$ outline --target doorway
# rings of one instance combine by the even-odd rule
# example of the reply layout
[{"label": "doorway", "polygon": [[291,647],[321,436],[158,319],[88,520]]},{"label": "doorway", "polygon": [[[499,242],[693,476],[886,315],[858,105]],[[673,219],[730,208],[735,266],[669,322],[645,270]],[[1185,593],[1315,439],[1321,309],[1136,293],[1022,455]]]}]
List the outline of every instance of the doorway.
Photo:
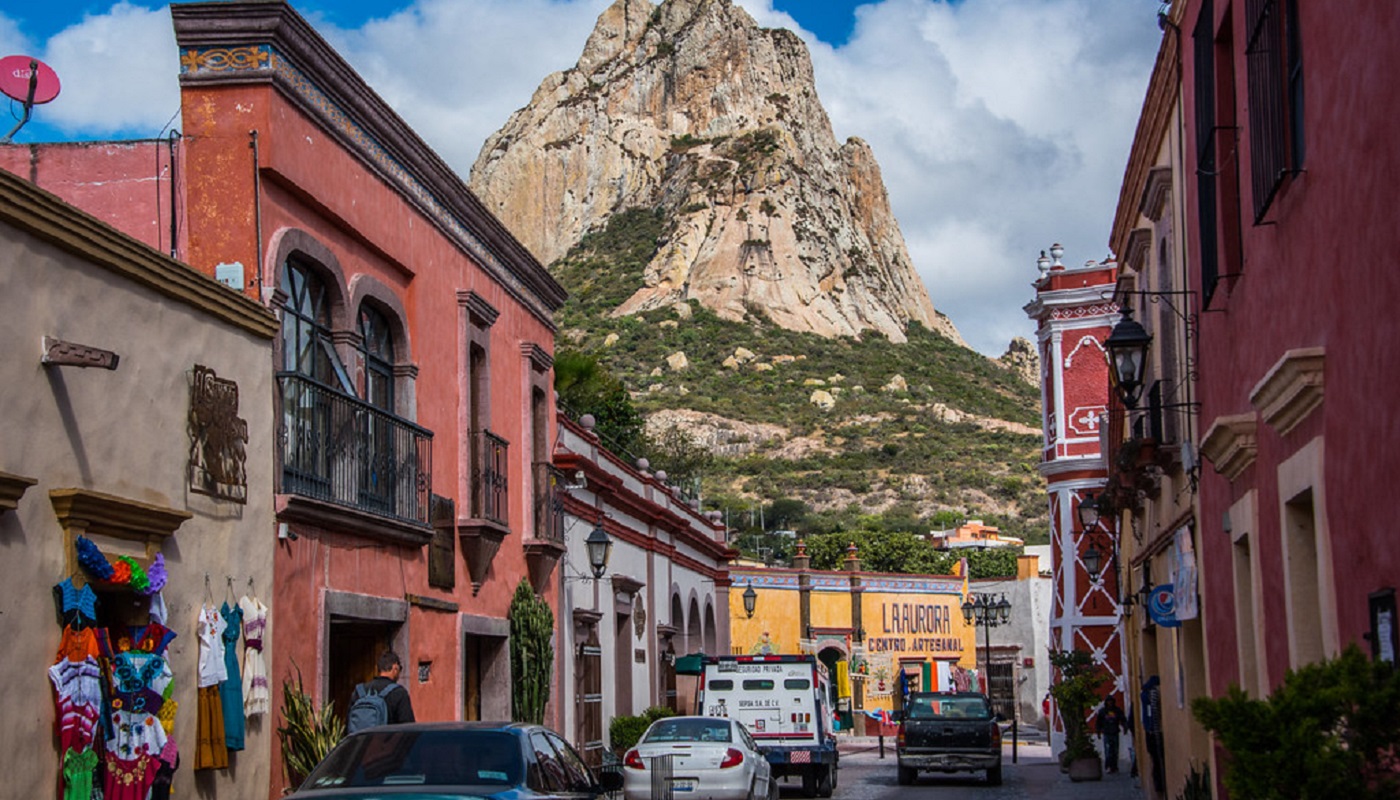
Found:
[{"label": "doorway", "polygon": [[340,719],[347,719],[351,698],[356,686],[369,680],[377,674],[377,662],[380,654],[392,648],[398,624],[341,617],[332,617],[328,646],[328,697]]}]

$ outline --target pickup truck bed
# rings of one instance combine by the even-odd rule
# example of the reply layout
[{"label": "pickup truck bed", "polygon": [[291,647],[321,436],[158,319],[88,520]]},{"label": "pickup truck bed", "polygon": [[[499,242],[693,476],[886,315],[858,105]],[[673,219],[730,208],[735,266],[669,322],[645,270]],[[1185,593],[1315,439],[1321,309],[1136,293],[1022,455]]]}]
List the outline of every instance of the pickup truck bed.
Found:
[{"label": "pickup truck bed", "polygon": [[920,771],[957,772],[985,771],[989,784],[1000,785],[1002,777],[1001,731],[992,714],[987,698],[980,693],[916,692],[910,694],[902,716],[896,742],[899,784],[907,785],[913,782]]}]

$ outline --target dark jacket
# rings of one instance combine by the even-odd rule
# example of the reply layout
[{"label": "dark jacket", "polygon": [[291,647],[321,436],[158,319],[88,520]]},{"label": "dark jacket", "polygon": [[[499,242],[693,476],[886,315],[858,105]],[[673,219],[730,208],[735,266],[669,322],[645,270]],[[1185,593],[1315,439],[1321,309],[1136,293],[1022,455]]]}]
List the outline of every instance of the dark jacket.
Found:
[{"label": "dark jacket", "polygon": [[368,682],[368,691],[377,692],[382,691],[384,687],[392,684],[399,687],[397,691],[391,691],[385,698],[388,714],[387,724],[393,724],[415,722],[415,717],[407,689],[386,677],[378,676]]},{"label": "dark jacket", "polygon": [[1103,706],[1096,716],[1096,730],[1099,734],[1117,736],[1127,724],[1126,719],[1121,709],[1116,706]]}]

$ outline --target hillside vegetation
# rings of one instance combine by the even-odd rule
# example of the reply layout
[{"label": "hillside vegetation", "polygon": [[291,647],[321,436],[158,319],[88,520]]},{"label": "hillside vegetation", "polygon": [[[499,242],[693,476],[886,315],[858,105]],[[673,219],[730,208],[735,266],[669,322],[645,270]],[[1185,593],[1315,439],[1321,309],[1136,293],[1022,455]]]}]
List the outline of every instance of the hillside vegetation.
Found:
[{"label": "hillside vegetation", "polygon": [[643,455],[699,496],[705,509],[722,509],[740,532],[758,533],[757,510],[783,500],[802,512],[785,514],[782,524],[764,513],[764,529],[782,525],[808,535],[838,531],[928,531],[974,517],[1034,544],[1046,541],[1047,521],[1043,480],[1035,469],[1040,449],[1039,392],[1010,369],[917,325],[909,330],[907,344],[895,344],[880,336],[832,339],[784,330],[766,322],[760,309],[749,309],[756,322],[729,322],[695,303],[624,317],[611,314],[643,282],[643,268],[669,234],[667,222],[658,211],[633,210],[614,215],[605,230],[591,234],[550,269],[571,295],[560,315],[559,349],[591,355],[627,388],[636,407],[649,421],[651,448],[625,447],[632,456]]}]

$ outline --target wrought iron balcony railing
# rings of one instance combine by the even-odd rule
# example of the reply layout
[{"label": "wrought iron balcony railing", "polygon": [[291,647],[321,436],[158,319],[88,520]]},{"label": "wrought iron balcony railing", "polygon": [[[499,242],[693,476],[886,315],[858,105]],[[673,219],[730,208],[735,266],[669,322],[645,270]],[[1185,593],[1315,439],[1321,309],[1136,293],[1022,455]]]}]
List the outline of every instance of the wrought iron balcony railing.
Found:
[{"label": "wrought iron balcony railing", "polygon": [[477,461],[473,476],[472,497],[473,516],[504,525],[508,525],[508,442],[486,429],[475,433]]},{"label": "wrought iron balcony railing", "polygon": [[535,488],[535,504],[534,535],[536,539],[554,542],[562,545],[564,541],[564,502],[563,473],[548,462],[536,462],[534,466]]},{"label": "wrought iron balcony railing", "polygon": [[280,435],[283,450],[282,491],[425,527],[429,525],[429,502],[431,483],[432,432],[349,395],[336,391],[297,373],[277,373],[282,399],[282,417]]}]

